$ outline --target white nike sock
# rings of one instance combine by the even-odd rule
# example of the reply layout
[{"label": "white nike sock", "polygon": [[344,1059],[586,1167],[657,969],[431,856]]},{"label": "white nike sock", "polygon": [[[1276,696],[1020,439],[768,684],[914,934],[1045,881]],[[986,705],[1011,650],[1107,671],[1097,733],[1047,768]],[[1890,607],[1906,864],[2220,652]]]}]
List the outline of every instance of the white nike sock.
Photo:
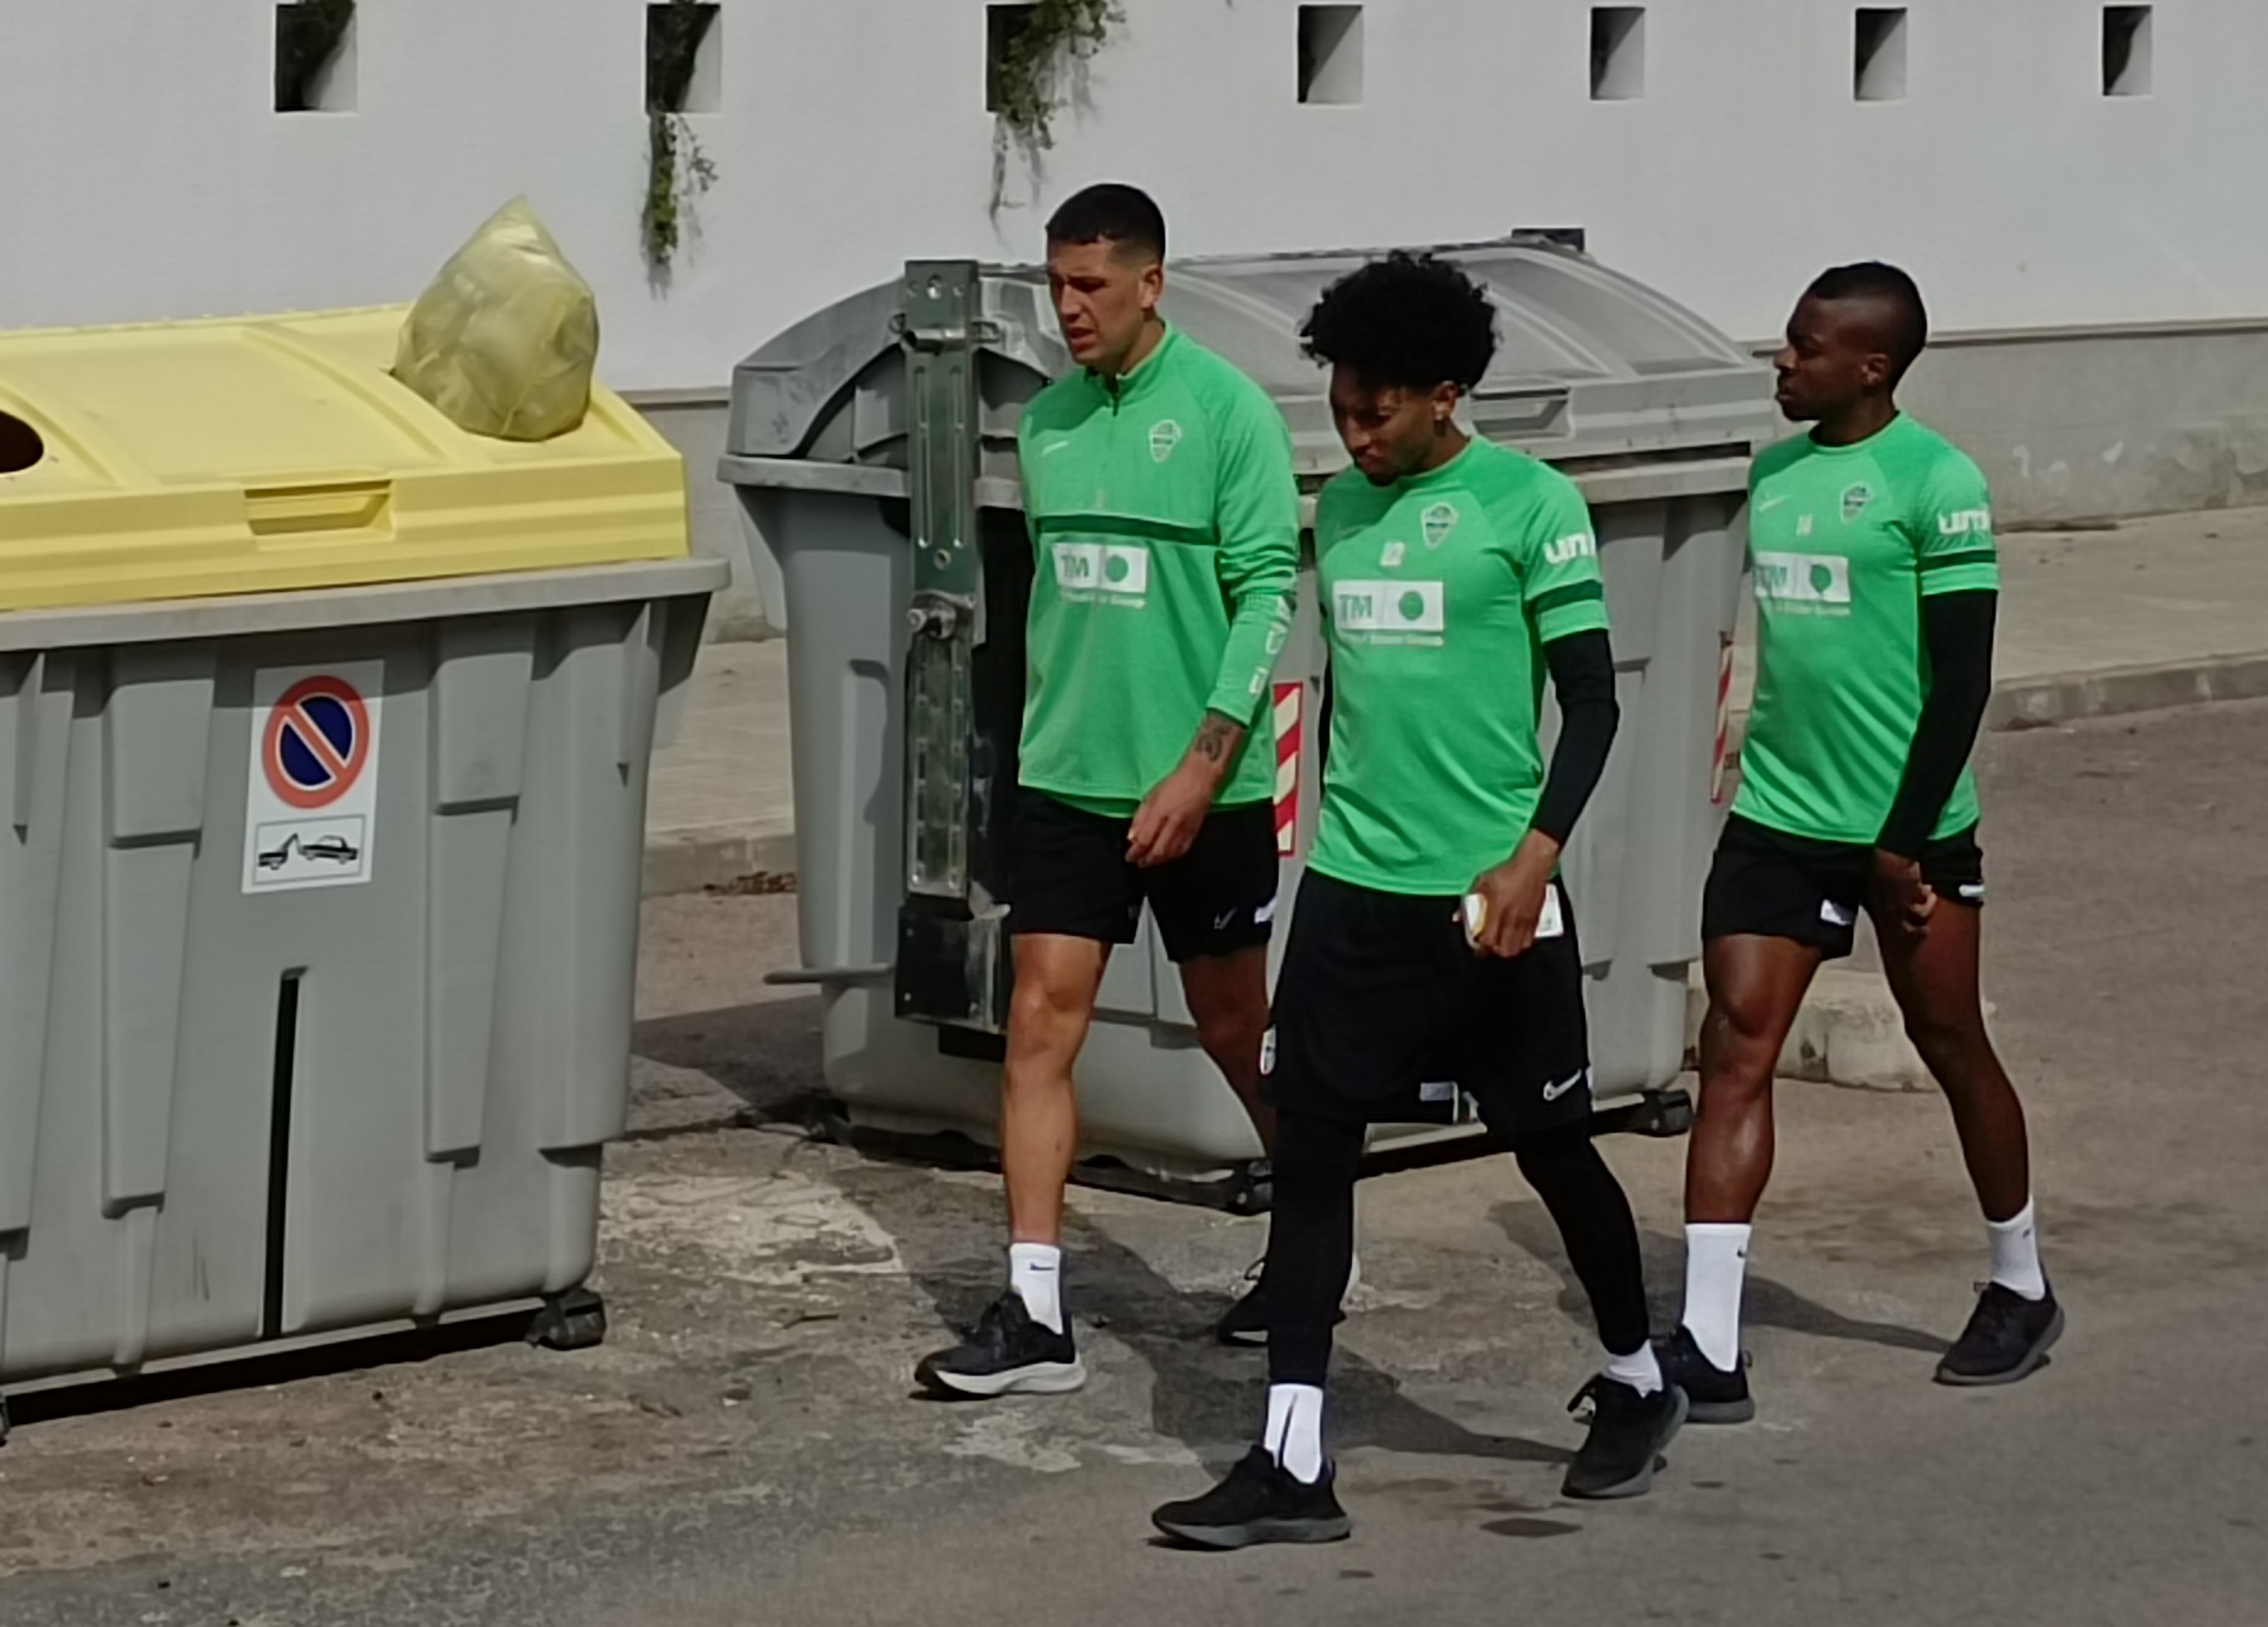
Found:
[{"label": "white nike sock", "polygon": [[2037,1301],[2044,1298],[2047,1287],[2038,1253],[2034,1204],[2029,1199],[2020,1213],[2006,1221],[1987,1221],[1991,1261],[1991,1281],[2009,1288],[2028,1300]]},{"label": "white nike sock", "polygon": [[1057,1246],[1033,1243],[1013,1243],[1009,1251],[1009,1285],[1022,1300],[1026,1310],[1034,1321],[1058,1334],[1064,1330],[1060,1290],[1061,1250]]},{"label": "white nike sock", "polygon": [[1303,1483],[1314,1484],[1321,1477],[1324,1462],[1322,1432],[1324,1391],[1317,1387],[1292,1384],[1273,1384],[1268,1392],[1268,1418],[1263,1444],[1278,1464]]},{"label": "white nike sock", "polygon": [[1652,1395],[1661,1389],[1664,1381],[1654,1350],[1650,1342],[1640,1345],[1636,1352],[1627,1355],[1616,1355],[1610,1352],[1602,1370],[1606,1377],[1630,1387],[1642,1395]]},{"label": "white nike sock", "polygon": [[1704,1356],[1719,1371],[1733,1372],[1738,1366],[1741,1299],[1752,1227],[1746,1224],[1702,1223],[1686,1225],[1687,1256],[1683,1323]]}]

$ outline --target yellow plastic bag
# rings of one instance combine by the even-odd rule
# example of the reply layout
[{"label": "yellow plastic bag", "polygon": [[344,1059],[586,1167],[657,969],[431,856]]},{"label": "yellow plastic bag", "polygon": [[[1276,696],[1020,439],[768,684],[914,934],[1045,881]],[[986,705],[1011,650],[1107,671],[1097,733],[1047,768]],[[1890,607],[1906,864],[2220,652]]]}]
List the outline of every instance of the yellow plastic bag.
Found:
[{"label": "yellow plastic bag", "polygon": [[400,336],[394,373],[401,380],[468,432],[517,441],[542,441],[578,428],[587,410],[599,342],[599,327],[593,291],[571,265],[525,199],[517,199],[493,216],[449,261],[414,306]]}]

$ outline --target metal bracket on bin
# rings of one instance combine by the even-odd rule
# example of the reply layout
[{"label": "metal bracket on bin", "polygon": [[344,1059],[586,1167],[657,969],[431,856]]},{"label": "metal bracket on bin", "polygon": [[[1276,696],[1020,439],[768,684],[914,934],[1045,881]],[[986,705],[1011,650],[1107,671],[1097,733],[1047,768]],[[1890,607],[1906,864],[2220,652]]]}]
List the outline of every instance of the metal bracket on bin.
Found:
[{"label": "metal bracket on bin", "polygon": [[987,325],[978,314],[982,280],[974,261],[916,261],[906,265],[898,329],[907,364],[908,483],[913,565],[905,681],[907,762],[905,884],[895,982],[895,1010],[901,1017],[998,1031],[1005,1027],[1006,976],[1002,913],[973,883],[974,825],[981,799],[972,764],[974,651],[983,632],[976,484],[978,453],[977,348]]}]

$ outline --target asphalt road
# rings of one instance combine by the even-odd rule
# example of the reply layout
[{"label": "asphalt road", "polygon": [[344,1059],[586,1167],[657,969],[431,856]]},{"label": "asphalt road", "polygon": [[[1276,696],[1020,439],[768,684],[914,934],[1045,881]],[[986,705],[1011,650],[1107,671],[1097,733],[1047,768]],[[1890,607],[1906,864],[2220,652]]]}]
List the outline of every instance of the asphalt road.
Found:
[{"label": "asphalt road", "polygon": [[[1153,1546],[1145,1515],[1241,1448],[1261,1404],[1261,1365],[1202,1338],[1261,1239],[1257,1224],[1107,1193],[1077,1196],[1070,1285],[1097,1376],[1079,1396],[961,1409],[911,1400],[908,1368],[997,1278],[997,1187],[988,1177],[869,1161],[779,1128],[815,1085],[814,1003],[757,983],[792,953],[792,899],[673,899],[649,911],[636,1133],[611,1154],[604,1274],[615,1329],[601,1350],[564,1357],[507,1345],[201,1391],[26,1424],[0,1457],[0,1621],[7,1627],[310,1627],[542,1622],[548,1627],[721,1627],[755,1623],[1376,1620],[1786,1624],[2268,1623],[2268,1412],[2250,1364],[2268,1340],[2261,1239],[2268,1234],[2268,983],[2256,944],[2268,887],[2268,704],[2245,703],[1991,739],[1985,747],[1989,986],[2006,1054],[2032,1111],[2043,1242],[2072,1328],[2047,1370],[2011,1391],[1948,1392],[1927,1379],[1984,1270],[1983,1237],[1936,1098],[1784,1085],[1780,1172],[1761,1221],[1749,1302],[1759,1422],[1680,1437],[1650,1498],[1600,1508],[1554,1496],[1576,1430],[1561,1406],[1588,1371],[1587,1326],[1541,1209],[1500,1159],[1404,1173],[1365,1187],[1363,1290],[1345,1332],[1337,1428],[1351,1542],[1204,1557]],[[1661,1324],[1675,1316],[1679,1143],[1611,1142],[1647,1232]]]}]

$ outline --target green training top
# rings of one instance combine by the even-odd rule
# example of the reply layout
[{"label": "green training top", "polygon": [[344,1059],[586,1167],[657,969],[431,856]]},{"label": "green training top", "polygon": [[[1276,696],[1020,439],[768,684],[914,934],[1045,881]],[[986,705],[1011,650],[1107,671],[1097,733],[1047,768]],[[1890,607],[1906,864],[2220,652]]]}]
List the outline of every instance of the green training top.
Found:
[{"label": "green training top", "polygon": [[[1027,405],[1018,432],[1024,498],[1037,565],[1029,613],[1027,698],[1021,741],[1020,784],[1096,812],[1124,816],[1182,761],[1205,710],[1218,711],[1252,729],[1264,713],[1272,668],[1288,630],[1298,561],[1298,498],[1287,429],[1265,392],[1225,361],[1169,327],[1154,351],[1113,385],[1086,371],[1054,381]],[[1216,798],[1224,807],[1270,800],[1274,784],[1272,746],[1248,742]]]},{"label": "green training top", "polygon": [[1332,479],[1318,497],[1314,533],[1332,681],[1331,732],[1318,832],[1309,867],[1349,884],[1407,895],[1454,895],[1510,855],[1528,828],[1546,774],[1537,735],[1546,642],[1609,626],[1594,535],[1584,499],[1565,475],[1523,454],[1477,439],[1440,468],[1380,488],[1352,468]]},{"label": "green training top", "polygon": [[[1988,488],[1975,462],[1934,431],[1902,415],[1868,439],[1847,447],[1822,446],[1806,434],[1772,445],[1756,458],[1750,475],[1749,542],[1758,619],[1758,672],[1754,707],[1742,753],[1742,784],[1734,811],[1764,827],[1815,840],[1872,844],[1877,840],[1903,778],[1931,677],[1918,615],[1924,596],[1999,588]],[[1940,838],[1963,830],[1980,816],[1972,771],[1964,769],[1934,829]]]}]

